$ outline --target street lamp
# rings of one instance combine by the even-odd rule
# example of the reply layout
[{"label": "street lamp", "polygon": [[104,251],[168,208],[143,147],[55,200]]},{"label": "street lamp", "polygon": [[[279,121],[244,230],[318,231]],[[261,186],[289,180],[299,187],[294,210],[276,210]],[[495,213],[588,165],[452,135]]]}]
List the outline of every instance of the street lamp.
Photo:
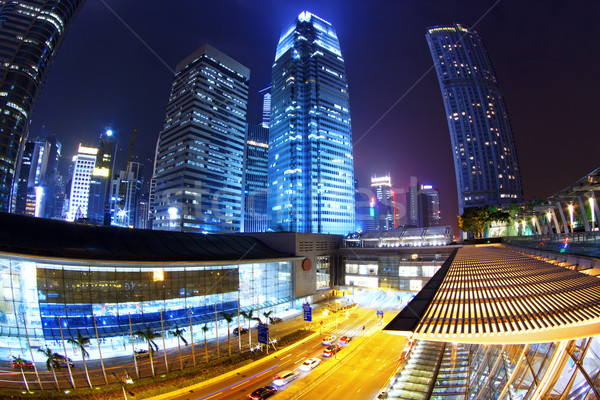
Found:
[{"label": "street lamp", "polygon": [[571,202],[568,206],[570,217],[571,233],[573,233],[574,227],[574,207],[572,203]]},{"label": "street lamp", "polygon": [[595,230],[595,217],[594,202],[595,204],[594,198],[592,195],[589,199],[590,206],[591,212],[591,230]]}]

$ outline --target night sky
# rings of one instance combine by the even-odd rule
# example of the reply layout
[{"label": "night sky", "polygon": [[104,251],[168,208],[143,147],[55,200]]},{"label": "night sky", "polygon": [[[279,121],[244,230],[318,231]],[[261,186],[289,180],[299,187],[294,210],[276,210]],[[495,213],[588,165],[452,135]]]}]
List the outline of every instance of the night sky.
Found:
[{"label": "night sky", "polygon": [[79,142],[96,146],[100,132],[108,125],[118,134],[121,151],[118,168],[122,168],[133,128],[138,130],[134,152],[150,176],[156,142],[163,120],[175,66],[198,47],[207,42],[251,69],[248,122],[260,123],[262,98],[257,92],[269,84],[276,46],[281,32],[302,11],[307,10],[332,23],[338,33],[349,81],[356,176],[360,187],[369,187],[371,175],[391,174],[392,183],[403,202],[410,176],[417,176],[420,182],[439,188],[443,223],[456,226],[457,198],[450,140],[439,86],[425,38],[427,26],[457,23],[477,29],[487,47],[504,95],[517,147],[525,199],[548,197],[600,166],[599,109],[600,73],[600,1],[582,1],[324,1],[270,1],[248,0],[194,1],[88,0],[71,26],[47,78],[33,116],[29,137],[55,133],[64,146],[61,170],[65,172]]}]

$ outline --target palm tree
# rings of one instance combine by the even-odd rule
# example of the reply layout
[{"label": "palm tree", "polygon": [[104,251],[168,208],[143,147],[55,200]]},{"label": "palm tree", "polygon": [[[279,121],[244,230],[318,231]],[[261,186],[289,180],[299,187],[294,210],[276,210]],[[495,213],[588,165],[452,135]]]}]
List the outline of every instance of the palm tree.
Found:
[{"label": "palm tree", "polygon": [[221,314],[226,321],[227,322],[228,330],[228,345],[229,357],[231,357],[230,335],[230,324],[233,320],[235,314],[231,313],[222,312]]},{"label": "palm tree", "polygon": [[70,338],[66,340],[72,344],[78,347],[81,351],[83,360],[86,377],[88,383],[90,388],[93,388],[90,380],[86,363],[85,358],[89,357],[89,353],[85,348],[90,342],[90,338],[84,338],[81,334],[80,329],[77,332],[77,339]]},{"label": "palm tree", "polygon": [[269,322],[269,318],[270,316],[273,312],[273,310],[267,312],[263,312],[263,316],[265,317],[265,323],[268,323]]},{"label": "palm tree", "polygon": [[51,370],[52,373],[56,384],[57,390],[60,391],[60,389],[58,381],[55,373],[54,366],[52,362],[52,359],[56,353],[53,353],[47,346],[45,350],[39,349],[37,350],[41,353],[45,355],[47,359],[46,362],[47,369]]},{"label": "palm tree", "polygon": [[158,345],[153,341],[161,335],[151,331],[150,326],[146,326],[146,328],[143,332],[139,330],[135,332],[135,335],[141,337],[147,341],[150,359],[152,375],[155,376],[155,372],[153,364],[153,352],[158,350]]},{"label": "palm tree", "polygon": [[207,332],[209,329],[205,324],[202,328],[202,330],[204,333],[205,354],[206,362],[208,363],[207,343]]},{"label": "palm tree", "polygon": [[22,376],[23,381],[25,385],[26,391],[29,392],[29,387],[23,369],[23,365],[27,363],[28,362],[20,357],[11,356],[13,359],[13,365],[16,364],[18,365]]},{"label": "palm tree", "polygon": [[188,343],[183,336],[183,334],[185,331],[185,329],[179,329],[177,325],[176,324],[174,330],[168,332],[172,335],[177,338],[179,355],[180,369],[183,370],[183,366],[182,362],[181,353],[180,341],[184,341],[183,342],[186,347]]},{"label": "palm tree", "polygon": [[259,319],[254,317],[253,316],[254,310],[251,310],[247,312],[244,311],[240,312],[241,315],[248,320],[248,328],[249,346],[249,350],[251,350],[251,320],[255,319]]}]

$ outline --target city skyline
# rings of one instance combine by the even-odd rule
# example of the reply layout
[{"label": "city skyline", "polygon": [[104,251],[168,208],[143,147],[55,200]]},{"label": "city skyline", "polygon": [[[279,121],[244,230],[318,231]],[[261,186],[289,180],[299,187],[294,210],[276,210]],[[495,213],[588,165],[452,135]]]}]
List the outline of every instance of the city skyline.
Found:
[{"label": "city skyline", "polygon": [[[552,9],[537,9],[532,3],[517,7],[513,2],[490,3],[474,7],[468,2],[460,2],[450,11],[441,12],[432,5],[383,5],[378,10],[364,6],[344,7],[336,2],[323,5],[307,2],[297,6],[285,6],[266,2],[257,7],[241,2],[232,7],[225,5],[211,7],[216,23],[188,24],[192,19],[202,21],[203,16],[190,5],[185,16],[178,10],[169,10],[163,17],[164,25],[157,25],[158,6],[148,6],[150,26],[135,18],[136,4],[113,8],[115,13],[134,30],[135,36],[104,4],[91,1],[84,5],[59,52],[33,116],[30,138],[38,135],[43,124],[48,134],[53,133],[65,144],[61,169],[65,171],[65,160],[85,138],[94,138],[109,123],[122,138],[119,143],[124,147],[134,127],[140,132],[135,150],[149,171],[156,138],[160,129],[172,74],[153,53],[172,66],[203,42],[208,42],[249,67],[252,73],[248,122],[259,122],[261,102],[258,91],[268,85],[272,60],[281,27],[305,9],[331,21],[338,32],[349,78],[354,137],[355,171],[360,186],[367,187],[369,176],[389,171],[396,185],[405,189],[410,176],[414,175],[440,188],[443,222],[455,226],[457,209],[450,143],[434,70],[424,74],[432,66],[425,38],[427,26],[456,22],[470,27],[489,11],[474,28],[483,38],[490,53],[506,99],[521,163],[525,199],[546,197],[598,166],[592,148],[584,145],[593,141],[591,101],[586,101],[596,90],[597,82],[588,81],[596,55],[567,45],[579,38],[593,39],[599,33],[585,20],[594,12],[582,14],[577,24],[571,16],[583,8],[570,5],[558,5]],[[561,149],[578,156],[577,162],[552,168],[539,162],[539,156],[551,154],[559,144]],[[558,34],[550,26],[564,18],[569,35]],[[565,143],[557,143],[563,131],[573,139]],[[527,12],[540,14],[539,21],[529,21]],[[551,68],[538,68],[542,60],[549,60]],[[540,173],[552,173],[553,179],[539,179]],[[551,77],[555,79],[552,87],[543,84]],[[386,115],[387,110],[400,98],[399,104]],[[370,18],[377,21],[376,26],[365,23]],[[151,52],[135,35],[151,46]],[[415,82],[417,86],[402,97]],[[554,52],[558,42],[562,51]],[[365,24],[357,29],[358,19]],[[381,123],[370,129],[382,117]],[[591,2],[584,5],[599,7]]]}]

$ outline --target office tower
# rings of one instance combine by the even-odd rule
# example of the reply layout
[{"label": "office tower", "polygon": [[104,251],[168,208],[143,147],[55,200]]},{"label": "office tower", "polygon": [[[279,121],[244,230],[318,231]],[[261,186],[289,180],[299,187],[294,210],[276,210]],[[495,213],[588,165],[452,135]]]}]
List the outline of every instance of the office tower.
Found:
[{"label": "office tower", "polygon": [[263,102],[262,117],[262,121],[261,125],[265,128],[269,128],[270,119],[271,105],[271,87],[270,85],[258,93],[263,93]]},{"label": "office tower", "polygon": [[431,227],[440,225],[441,216],[440,211],[439,193],[437,189],[434,189],[432,185],[421,185],[418,194],[419,220],[419,226],[424,227]]},{"label": "office tower", "polygon": [[114,166],[116,154],[116,137],[114,133],[111,129],[107,129],[100,135],[96,165],[91,176],[87,218],[96,224],[111,225],[110,194],[113,177],[115,170]]},{"label": "office tower", "polygon": [[375,230],[375,210],[374,208],[376,199],[372,192],[369,188],[360,188],[356,179],[355,180],[354,184],[355,188],[355,225],[354,232],[370,232]]},{"label": "office tower", "polygon": [[396,228],[396,221],[395,217],[396,213],[395,195],[392,189],[390,174],[380,177],[373,176],[371,179],[371,188],[374,192],[375,196],[375,201],[373,206],[375,210],[375,222],[376,230],[388,230]]},{"label": "office tower", "polygon": [[142,183],[142,165],[138,162],[128,162],[126,171],[119,171],[119,174],[112,181],[110,201],[110,205],[111,225],[125,227],[135,227],[137,220],[138,222],[140,212],[139,208]]},{"label": "office tower", "polygon": [[56,179],[58,160],[60,156],[60,144],[53,135],[48,138],[41,137],[37,137],[25,144],[24,149],[22,153],[16,192],[14,212],[18,214],[42,217],[52,217],[56,190]]},{"label": "office tower", "polygon": [[410,177],[409,187],[408,191],[406,195],[406,208],[407,218],[406,225],[413,226],[420,226],[419,222],[418,201],[418,183],[416,177]]},{"label": "office tower", "polygon": [[243,163],[245,135],[245,128],[250,70],[230,57],[210,46],[205,44],[182,61],[177,67],[167,107],[163,130],[159,134],[153,181],[153,229],[208,232],[239,232],[241,224]]},{"label": "office tower", "polygon": [[243,213],[243,232],[264,232],[268,229],[267,198],[267,177],[268,155],[268,142],[269,130],[261,125],[253,124],[247,124],[246,131],[246,140],[244,152],[244,182],[243,186],[244,190]]},{"label": "office tower", "polygon": [[346,234],[354,230],[354,180],[352,140],[348,88],[344,64],[336,32],[330,23],[306,11],[301,13],[291,25],[283,31],[278,44],[272,71],[271,108],[269,144],[269,165],[268,182],[269,186],[268,209],[272,216],[272,228],[278,230],[313,233]]},{"label": "office tower", "polygon": [[463,213],[465,208],[522,202],[521,178],[513,136],[503,97],[488,54],[479,35],[475,31],[456,25],[429,27],[426,36],[436,70],[444,102],[450,133],[453,150],[458,194],[459,214]]},{"label": "office tower", "polygon": [[67,218],[68,221],[72,221],[87,218],[89,193],[90,189],[90,183],[93,171],[95,167],[98,150],[97,148],[87,147],[79,144],[78,154],[73,157],[72,176],[69,197],[69,208]]},{"label": "office tower", "polygon": [[72,20],[84,1],[80,0],[61,1],[19,0],[0,1],[0,140],[3,144],[0,148],[0,211],[10,211],[16,189],[15,184],[19,158],[27,139],[29,122],[45,78],[59,46]]}]

